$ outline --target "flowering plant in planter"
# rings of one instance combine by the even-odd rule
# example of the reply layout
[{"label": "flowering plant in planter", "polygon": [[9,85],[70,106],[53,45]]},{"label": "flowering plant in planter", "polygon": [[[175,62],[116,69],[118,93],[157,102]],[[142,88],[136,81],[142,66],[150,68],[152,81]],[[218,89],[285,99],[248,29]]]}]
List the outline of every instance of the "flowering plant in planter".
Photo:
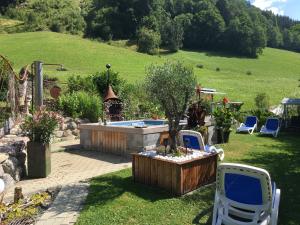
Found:
[{"label": "flowering plant in planter", "polygon": [[46,177],[50,174],[51,170],[51,151],[49,143],[52,136],[56,127],[62,122],[62,118],[59,114],[55,112],[47,111],[43,108],[39,108],[33,115],[26,118],[24,123],[21,127],[24,133],[28,136],[30,140],[27,144],[27,156],[28,172],[28,176],[34,178],[42,178]]},{"label": "flowering plant in planter", "polygon": [[41,108],[34,113],[33,116],[29,116],[25,118],[25,122],[24,123],[21,127],[22,131],[28,136],[31,142],[35,142],[45,144],[49,144],[50,142],[51,136],[53,135],[54,131],[59,124],[63,122],[61,117],[58,113],[50,111],[46,111],[45,109]]},{"label": "flowering plant in planter", "polygon": [[[221,136],[222,138],[221,142],[228,142],[229,133],[231,132],[231,127],[233,120],[233,114],[232,110],[229,105],[229,101],[228,98],[225,97],[222,102],[222,103],[221,107],[218,107],[214,110],[213,115],[215,119],[217,129],[220,133],[221,134],[217,136]],[[224,138],[225,135],[228,138]]]}]

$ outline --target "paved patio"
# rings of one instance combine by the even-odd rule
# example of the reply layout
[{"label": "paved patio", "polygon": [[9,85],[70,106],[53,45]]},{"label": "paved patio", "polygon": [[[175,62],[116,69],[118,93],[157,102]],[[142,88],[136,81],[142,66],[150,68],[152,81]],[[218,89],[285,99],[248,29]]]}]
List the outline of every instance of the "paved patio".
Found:
[{"label": "paved patio", "polygon": [[93,151],[81,150],[79,144],[79,140],[73,140],[71,141],[63,142],[52,145],[51,165],[52,169],[51,173],[47,178],[37,179],[29,179],[20,181],[8,190],[5,196],[5,200],[12,200],[14,192],[14,187],[18,186],[22,187],[23,193],[25,195],[29,195],[36,192],[50,188],[61,186],[62,188],[54,203],[51,206],[40,219],[38,223],[39,225],[46,224],[57,225],[64,224],[74,224],[76,220],[82,205],[88,192],[88,185],[87,180],[93,177],[112,172],[126,168],[131,167],[131,162],[119,156],[111,155]]}]

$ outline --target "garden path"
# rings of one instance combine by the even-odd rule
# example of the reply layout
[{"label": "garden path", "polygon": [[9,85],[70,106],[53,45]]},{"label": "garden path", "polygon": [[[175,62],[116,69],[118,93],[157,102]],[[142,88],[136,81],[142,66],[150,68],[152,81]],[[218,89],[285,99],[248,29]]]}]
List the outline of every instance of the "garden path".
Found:
[{"label": "garden path", "polygon": [[[17,183],[6,192],[5,200],[9,200],[13,199],[14,189],[17,186],[22,187],[23,193],[26,196],[39,191],[45,190],[48,188],[62,187],[61,191],[56,199],[57,203],[53,204],[46,212],[51,219],[53,225],[55,224],[59,224],[65,216],[69,216],[70,223],[67,223],[68,217],[63,224],[72,224],[72,221],[76,220],[78,212],[79,212],[81,203],[84,202],[88,187],[87,182],[90,178],[119,170],[130,167],[131,166],[131,162],[119,156],[111,155],[106,154],[94,151],[81,150],[79,144],[79,140],[73,140],[71,141],[57,143],[52,145],[51,164],[52,169],[51,173],[47,178],[35,179],[29,179],[23,180]],[[68,208],[68,205],[74,205],[73,209],[72,207]],[[58,218],[57,222],[54,221]]]}]

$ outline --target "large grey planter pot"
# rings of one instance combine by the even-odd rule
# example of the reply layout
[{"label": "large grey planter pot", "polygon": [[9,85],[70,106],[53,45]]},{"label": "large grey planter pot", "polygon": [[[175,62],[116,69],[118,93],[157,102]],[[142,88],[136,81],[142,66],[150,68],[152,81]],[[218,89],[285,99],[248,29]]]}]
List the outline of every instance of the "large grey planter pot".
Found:
[{"label": "large grey planter pot", "polygon": [[51,172],[51,151],[50,146],[49,144],[45,144],[34,142],[28,142],[27,145],[27,153],[28,173],[28,177],[33,178],[44,178],[48,176]]}]

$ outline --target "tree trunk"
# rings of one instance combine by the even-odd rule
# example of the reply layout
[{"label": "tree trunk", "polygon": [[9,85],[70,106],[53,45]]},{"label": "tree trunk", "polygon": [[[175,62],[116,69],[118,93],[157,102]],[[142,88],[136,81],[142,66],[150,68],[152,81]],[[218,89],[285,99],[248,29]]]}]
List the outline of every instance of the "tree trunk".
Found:
[{"label": "tree trunk", "polygon": [[176,138],[177,132],[174,128],[173,130],[169,130],[170,140],[170,149],[172,152],[176,150],[177,148],[177,143]]}]

